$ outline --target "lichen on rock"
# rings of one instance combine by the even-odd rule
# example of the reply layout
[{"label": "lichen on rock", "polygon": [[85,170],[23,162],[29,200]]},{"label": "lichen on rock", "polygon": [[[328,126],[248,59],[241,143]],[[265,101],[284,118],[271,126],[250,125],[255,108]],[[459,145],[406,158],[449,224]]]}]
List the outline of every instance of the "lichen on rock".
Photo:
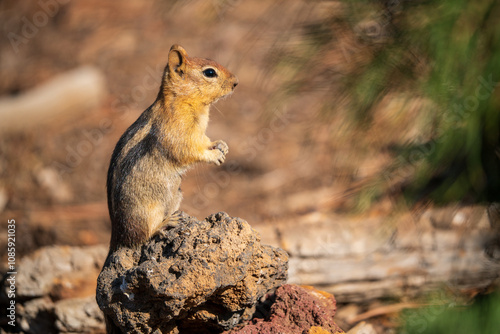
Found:
[{"label": "lichen on rock", "polygon": [[203,333],[219,332],[233,328],[237,324],[250,319],[254,313],[257,302],[265,295],[284,283],[287,277],[288,261],[288,254],[281,249],[260,244],[260,236],[243,219],[230,217],[225,213],[217,213],[201,221],[184,214],[182,222],[154,237],[140,248],[135,250],[123,248],[109,255],[98,279],[96,299],[107,319],[108,327],[117,332],[138,333],[175,333],[179,331]]}]

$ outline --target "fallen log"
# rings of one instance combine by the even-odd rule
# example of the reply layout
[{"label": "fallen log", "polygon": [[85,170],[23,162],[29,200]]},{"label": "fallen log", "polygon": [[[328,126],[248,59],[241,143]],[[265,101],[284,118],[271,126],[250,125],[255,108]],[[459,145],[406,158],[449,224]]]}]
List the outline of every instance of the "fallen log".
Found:
[{"label": "fallen log", "polygon": [[361,302],[379,298],[410,296],[444,286],[454,289],[469,290],[482,289],[498,282],[500,274],[500,262],[498,255],[500,233],[488,216],[486,207],[482,206],[431,209],[418,215],[408,213],[392,217],[356,218],[314,213],[291,222],[275,222],[271,224],[253,226],[261,233],[264,243],[283,247],[290,255],[289,283],[312,285],[335,295],[339,302]]}]

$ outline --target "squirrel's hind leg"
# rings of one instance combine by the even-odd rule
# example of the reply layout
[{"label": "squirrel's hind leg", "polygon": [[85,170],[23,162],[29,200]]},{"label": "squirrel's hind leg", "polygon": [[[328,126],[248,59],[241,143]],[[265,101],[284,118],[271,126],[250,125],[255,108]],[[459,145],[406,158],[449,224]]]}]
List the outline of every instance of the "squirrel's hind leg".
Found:
[{"label": "squirrel's hind leg", "polygon": [[186,221],[186,218],[183,212],[179,210],[177,210],[169,217],[164,220],[164,227],[170,228],[178,226],[178,224]]},{"label": "squirrel's hind leg", "polygon": [[176,227],[181,223],[186,221],[186,217],[182,211],[178,210],[179,211],[176,211],[171,215],[163,220],[161,227],[155,234],[160,234],[164,236],[166,235],[165,233],[170,229]]}]

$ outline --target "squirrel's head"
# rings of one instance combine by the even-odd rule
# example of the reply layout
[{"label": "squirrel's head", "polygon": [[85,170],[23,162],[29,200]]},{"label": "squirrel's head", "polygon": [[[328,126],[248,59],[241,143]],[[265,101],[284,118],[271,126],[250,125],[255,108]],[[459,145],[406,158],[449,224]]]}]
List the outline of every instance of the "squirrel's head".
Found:
[{"label": "squirrel's head", "polygon": [[220,98],[232,93],[238,83],[238,79],[224,67],[212,60],[188,56],[186,51],[180,45],[173,45],[170,50],[168,57],[168,62],[163,77],[162,87],[164,94],[169,92],[174,94],[176,98],[186,99],[188,103],[208,105],[216,101]]}]

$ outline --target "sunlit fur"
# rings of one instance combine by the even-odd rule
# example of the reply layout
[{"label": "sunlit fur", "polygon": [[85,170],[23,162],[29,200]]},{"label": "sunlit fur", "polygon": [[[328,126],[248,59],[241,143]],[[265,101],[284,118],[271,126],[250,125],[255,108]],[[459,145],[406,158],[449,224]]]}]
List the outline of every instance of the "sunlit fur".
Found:
[{"label": "sunlit fur", "polygon": [[[221,140],[212,142],[205,134],[209,119],[209,108],[211,104],[232,92],[237,84],[237,78],[226,69],[212,60],[190,57],[182,47],[175,45],[170,50],[159,93],[154,103],[127,129],[118,142],[112,155],[107,181],[108,205],[112,226],[110,250],[114,250],[122,246],[131,247],[142,244],[160,229],[172,222],[172,215],[179,207],[182,197],[180,190],[181,176],[193,164],[199,162],[211,162],[219,165],[224,161],[228,146]],[[216,77],[209,78],[202,73],[206,68],[212,68],[218,73]]]}]

